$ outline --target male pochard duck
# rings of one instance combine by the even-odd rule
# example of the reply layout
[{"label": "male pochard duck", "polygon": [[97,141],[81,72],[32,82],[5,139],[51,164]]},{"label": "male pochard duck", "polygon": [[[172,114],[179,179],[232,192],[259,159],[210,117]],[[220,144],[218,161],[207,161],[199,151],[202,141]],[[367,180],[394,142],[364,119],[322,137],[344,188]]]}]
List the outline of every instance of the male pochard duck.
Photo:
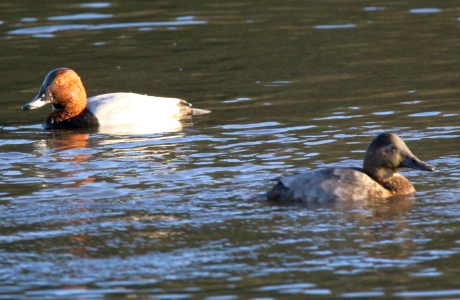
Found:
[{"label": "male pochard duck", "polygon": [[368,146],[364,159],[363,168],[325,168],[280,178],[277,183],[267,194],[268,200],[290,200],[311,203],[322,203],[335,200],[361,200],[371,198],[385,198],[398,195],[406,195],[414,193],[415,189],[409,180],[399,174],[398,169],[404,167],[427,171],[435,171],[434,167],[423,162],[413,155],[402,139],[391,133],[381,133]]},{"label": "male pochard duck", "polygon": [[191,104],[179,99],[149,96],[132,93],[112,93],[95,96],[88,99],[82,81],[76,72],[67,68],[58,68],[48,73],[36,97],[30,102],[22,107],[23,110],[36,109],[48,103],[52,104],[53,110],[43,125],[45,129],[65,129],[90,128],[104,126],[122,126],[126,124],[143,124],[147,125],[164,122],[170,119],[180,119],[186,116],[209,113],[211,111],[191,108]]}]

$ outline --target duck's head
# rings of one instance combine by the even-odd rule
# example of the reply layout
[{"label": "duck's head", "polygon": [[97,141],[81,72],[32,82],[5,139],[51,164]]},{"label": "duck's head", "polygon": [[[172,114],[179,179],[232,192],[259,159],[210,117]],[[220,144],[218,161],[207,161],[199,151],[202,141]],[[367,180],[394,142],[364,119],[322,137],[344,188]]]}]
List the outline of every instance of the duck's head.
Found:
[{"label": "duck's head", "polygon": [[394,134],[390,133],[383,133],[379,135],[371,142],[366,151],[363,168],[366,173],[370,175],[375,175],[379,177],[388,174],[396,173],[399,168],[406,167],[426,171],[434,171],[435,167],[425,163],[418,159],[409,149],[401,138]]},{"label": "duck's head", "polygon": [[24,110],[36,109],[48,103],[52,104],[54,110],[62,110],[72,114],[77,114],[84,110],[87,104],[87,98],[85,89],[80,78],[76,72],[67,68],[58,68],[48,73],[36,97],[30,102],[21,108]]}]

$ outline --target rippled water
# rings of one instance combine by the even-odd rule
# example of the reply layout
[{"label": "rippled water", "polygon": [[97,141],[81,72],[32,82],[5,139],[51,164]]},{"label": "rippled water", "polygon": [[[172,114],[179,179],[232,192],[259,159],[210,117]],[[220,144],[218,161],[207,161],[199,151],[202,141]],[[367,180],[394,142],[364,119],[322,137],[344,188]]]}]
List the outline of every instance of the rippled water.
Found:
[{"label": "rippled water", "polygon": [[[460,8],[456,1],[309,1],[297,2],[273,1],[269,3],[194,1],[122,1],[75,3],[51,2],[26,5],[9,1],[0,4],[0,51],[2,59],[0,94],[3,108],[0,112],[0,299],[116,299],[286,299],[312,297],[339,297],[460,298],[458,261],[460,257],[459,118],[459,36]],[[42,131],[40,124],[51,108],[23,113],[19,108],[33,98],[48,71],[63,66],[77,70],[90,95],[121,91],[182,98],[213,113],[182,122],[182,129],[172,132],[100,132]],[[402,170],[418,190],[414,196],[352,203],[339,202],[323,206],[279,205],[250,201],[251,197],[265,192],[277,176],[328,165],[359,166],[370,139],[384,130],[398,133],[419,158],[437,167],[434,173]]]}]

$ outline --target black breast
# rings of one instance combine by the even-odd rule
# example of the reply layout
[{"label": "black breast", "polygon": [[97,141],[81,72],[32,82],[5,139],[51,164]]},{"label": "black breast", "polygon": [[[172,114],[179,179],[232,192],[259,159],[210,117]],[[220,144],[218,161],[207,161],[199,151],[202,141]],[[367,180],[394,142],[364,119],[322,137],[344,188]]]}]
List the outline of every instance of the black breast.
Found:
[{"label": "black breast", "polygon": [[98,127],[99,123],[96,117],[86,108],[79,115],[75,117],[70,119],[62,120],[55,118],[51,116],[46,119],[45,124],[45,129],[72,129],[87,128],[91,128]]}]

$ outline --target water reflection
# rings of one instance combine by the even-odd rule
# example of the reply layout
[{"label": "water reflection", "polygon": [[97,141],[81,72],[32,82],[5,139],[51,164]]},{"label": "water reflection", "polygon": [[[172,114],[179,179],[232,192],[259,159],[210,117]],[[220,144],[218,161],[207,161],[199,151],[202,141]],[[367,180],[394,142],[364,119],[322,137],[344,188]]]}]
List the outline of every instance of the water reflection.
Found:
[{"label": "water reflection", "polygon": [[356,24],[333,24],[329,25],[315,25],[314,28],[317,29],[338,29],[355,28],[356,26]]},{"label": "water reflection", "polygon": [[382,11],[387,9],[386,7],[370,6],[368,7],[364,7],[363,10],[366,11]]},{"label": "water reflection", "polygon": [[[46,140],[46,147],[50,149],[62,150],[71,149],[86,148],[88,145],[88,140],[91,134],[87,133],[82,133],[66,131],[57,130],[50,132],[50,138]],[[43,147],[39,146],[38,148],[40,149]]]},{"label": "water reflection", "polygon": [[[161,27],[202,25],[207,24],[207,21],[201,20],[194,20],[193,17],[185,19],[181,18],[174,21],[142,22],[119,23],[113,24],[100,24],[96,25],[82,24],[65,24],[42,26],[23,28],[17,29],[7,32],[12,35],[38,35],[55,33],[59,31],[78,30],[104,30],[108,29],[131,28]],[[87,19],[88,14],[79,14],[79,15],[59,17],[49,17],[53,20],[70,20]],[[94,17],[94,14],[89,14],[90,19],[100,19]],[[101,18],[106,17],[104,14]]]},{"label": "water reflection", "polygon": [[[191,120],[182,120],[174,118],[169,118],[167,119],[162,119],[161,122],[155,122],[147,125],[141,124],[128,124],[121,126],[114,125],[110,126],[103,126],[99,127],[97,131],[101,134],[110,135],[152,135],[161,133],[168,132],[172,133],[181,131],[185,127],[192,126]],[[199,119],[199,116],[194,118]]]},{"label": "water reflection", "polygon": [[95,2],[93,3],[84,3],[79,5],[80,7],[85,8],[106,8],[111,6],[111,3],[107,2]]},{"label": "water reflection", "polygon": [[108,14],[88,13],[82,13],[80,14],[57,16],[48,17],[47,20],[52,21],[60,21],[79,20],[86,20],[99,19],[112,18],[113,16],[112,14]]},{"label": "water reflection", "polygon": [[414,14],[427,14],[438,13],[442,12],[442,9],[436,8],[415,8],[410,10],[409,13]]}]

